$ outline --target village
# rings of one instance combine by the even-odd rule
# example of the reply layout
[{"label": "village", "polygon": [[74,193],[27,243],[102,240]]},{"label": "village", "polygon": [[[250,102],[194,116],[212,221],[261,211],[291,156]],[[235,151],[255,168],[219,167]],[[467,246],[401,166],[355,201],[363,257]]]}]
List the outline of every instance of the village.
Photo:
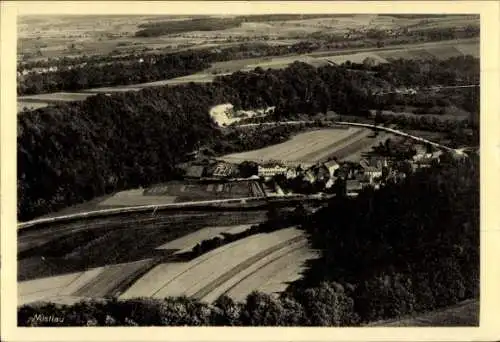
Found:
[{"label": "village", "polygon": [[430,147],[420,144],[403,144],[397,149],[393,149],[389,155],[383,149],[383,145],[374,148],[372,152],[358,162],[337,159],[334,155],[324,161],[313,163],[307,163],[273,160],[267,160],[262,162],[250,161],[244,161],[240,163],[232,163],[213,157],[208,157],[197,154],[190,155],[191,160],[179,164],[178,168],[186,180],[207,180],[232,182],[246,180],[252,180],[261,181],[267,197],[293,196],[299,194],[309,195],[316,194],[336,194],[340,189],[346,196],[356,197],[362,189],[369,188],[378,189],[385,184],[401,182],[410,174],[415,172],[419,169],[430,167],[433,163],[439,163],[443,154],[441,150],[433,151]]}]

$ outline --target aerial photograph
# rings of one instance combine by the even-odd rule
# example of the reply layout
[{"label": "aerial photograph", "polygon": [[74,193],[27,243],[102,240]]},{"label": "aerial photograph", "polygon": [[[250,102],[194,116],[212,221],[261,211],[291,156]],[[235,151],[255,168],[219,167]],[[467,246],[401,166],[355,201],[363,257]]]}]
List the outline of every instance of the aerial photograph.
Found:
[{"label": "aerial photograph", "polygon": [[479,141],[480,135],[480,17],[476,14],[274,14],[252,15],[22,15],[17,18],[17,323],[18,327],[115,326],[439,327],[479,327],[480,265]]}]

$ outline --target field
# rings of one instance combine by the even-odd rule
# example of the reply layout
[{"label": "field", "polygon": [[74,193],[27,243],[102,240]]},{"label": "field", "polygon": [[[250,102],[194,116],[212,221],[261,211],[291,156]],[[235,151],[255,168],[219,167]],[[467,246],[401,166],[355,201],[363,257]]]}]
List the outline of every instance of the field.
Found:
[{"label": "field", "polygon": [[252,225],[238,225],[236,226],[229,226],[207,227],[201,229],[187,235],[158,247],[157,249],[169,250],[173,250],[177,251],[174,254],[182,253],[190,251],[195,245],[201,241],[210,239],[218,236],[222,236],[223,233],[234,234],[238,233],[250,228]]},{"label": "field", "polygon": [[[160,298],[171,296],[184,295],[202,300],[211,302],[224,293],[248,294],[255,289],[252,284],[257,278],[261,280],[261,288],[269,293],[282,291],[285,283],[300,277],[299,270],[306,258],[314,258],[315,254],[308,250],[306,239],[302,231],[292,228],[288,228],[267,234],[259,234],[222,246],[188,262],[180,263],[165,263],[157,266],[131,286],[120,298],[131,298],[141,296]],[[283,260],[289,254],[286,264],[296,266],[294,270],[282,268]],[[270,268],[281,269],[272,276],[266,274]],[[302,249],[301,253],[295,252]],[[250,282],[245,280],[250,278]]]},{"label": "field", "polygon": [[29,100],[38,101],[45,101],[50,103],[53,102],[60,102],[84,100],[91,95],[79,93],[58,92],[56,93],[41,94],[35,95],[31,95],[19,97],[20,100],[25,101],[31,101]]},{"label": "field", "polygon": [[[289,45],[308,38],[312,35],[343,35],[357,30],[361,36],[369,29],[388,30],[396,30],[407,27],[410,31],[452,27],[465,27],[469,25],[478,25],[478,18],[473,16],[463,16],[452,18],[438,18],[427,16],[416,18],[408,18],[399,16],[363,14],[351,15],[317,15],[313,17],[299,17],[247,16],[241,24],[235,17],[227,16],[216,18],[209,16],[198,18],[187,16],[177,18],[166,16],[127,15],[105,16],[20,16],[18,24],[18,53],[23,61],[47,60],[48,58],[71,57],[86,55],[101,55],[112,54],[116,56],[134,53],[162,53],[190,49],[227,46],[233,44],[253,42],[262,42],[272,45]],[[162,25],[171,26],[184,25],[181,31],[175,32],[168,30],[158,35],[146,37],[135,36],[137,32],[146,27],[157,27]],[[215,23],[213,27],[206,27],[207,30],[197,30],[202,21]],[[225,30],[225,22],[230,23]]]},{"label": "field", "polygon": [[416,44],[395,46],[380,48],[358,49],[359,52],[354,51],[351,53],[348,51],[332,53],[323,52],[311,53],[310,55],[316,57],[317,60],[323,60],[330,61],[336,64],[341,64],[349,60],[354,63],[362,63],[366,58],[370,58],[374,59],[376,63],[386,63],[398,59],[416,59],[421,60],[437,58],[438,59],[447,59],[453,57],[457,57],[465,55],[470,55],[479,59],[480,50],[479,43],[479,39],[464,39],[462,40],[457,40]]},{"label": "field", "polygon": [[305,268],[305,261],[316,258],[320,255],[309,248],[306,240],[299,240],[301,241],[291,243],[285,247],[263,257],[240,273],[233,277],[215,290],[207,294],[200,299],[209,303],[214,301],[224,293],[236,301],[243,302],[248,294],[253,290],[271,294],[282,292],[287,288],[289,283],[300,279]]},{"label": "field", "polygon": [[336,154],[338,157],[340,159],[351,162],[358,162],[362,159],[369,155],[373,147],[385,142],[387,139],[391,139],[393,141],[397,140],[399,137],[389,133],[384,132],[380,132],[376,135],[371,135],[348,146],[345,146],[341,149],[337,150]]},{"label": "field", "polygon": [[33,110],[46,107],[50,105],[49,104],[48,102],[28,102],[24,101],[20,100],[22,101],[17,101],[17,112],[25,111],[24,110],[25,108],[29,110]]},{"label": "field", "polygon": [[246,197],[263,197],[264,194],[260,184],[254,181],[244,181],[220,183],[206,183],[202,182],[198,183],[192,183],[183,181],[185,182],[171,182],[163,184],[159,184],[145,190],[144,192],[144,196],[153,196],[158,197],[163,195],[176,197],[175,202],[183,202],[201,200],[224,199]]},{"label": "field", "polygon": [[367,52],[363,52],[361,53],[351,54],[332,56],[324,57],[320,57],[316,59],[318,60],[330,62],[334,64],[340,65],[348,61],[352,63],[358,63],[360,64],[368,58],[374,60],[376,64],[384,63],[388,63],[388,61],[380,56],[374,52],[373,53]]},{"label": "field", "polygon": [[[465,120],[469,118],[471,114],[464,110],[453,106],[443,108],[445,110],[444,114],[415,114],[409,111],[416,109],[415,107],[407,107],[403,109],[406,111],[400,111],[396,112],[387,110],[382,111],[382,115],[393,116],[401,116],[409,118],[419,118],[423,117],[434,120],[443,121],[456,121]],[[374,116],[375,111],[371,111]]]},{"label": "field", "polygon": [[176,85],[190,83],[190,82],[197,83],[208,83],[213,81],[215,77],[221,75],[216,75],[204,73],[200,73],[171,79],[158,81],[145,83],[136,84],[111,87],[91,88],[93,89],[82,90],[81,93],[91,93],[89,94],[102,93],[124,92],[129,91],[138,91],[144,88],[151,87],[171,85]]},{"label": "field", "polygon": [[122,288],[126,286],[143,272],[148,270],[153,261],[149,259],[134,262],[95,268],[85,271],[61,276],[51,277],[21,282],[18,285],[19,293],[18,298],[20,304],[43,300],[71,302],[76,301],[82,298],[101,298],[109,296],[117,295]]},{"label": "field", "polygon": [[20,231],[18,238],[18,280],[23,281],[85,271],[92,268],[158,258],[166,258],[172,255],[172,251],[157,248],[169,242],[205,227],[244,225],[258,223],[265,219],[266,213],[262,211],[250,211],[208,212],[198,211],[182,212],[159,212],[154,215],[150,213],[136,214],[125,217],[112,217],[105,219],[92,219],[70,223],[55,224],[46,228],[24,231]]},{"label": "field", "polygon": [[135,189],[127,190],[104,196],[93,200],[87,203],[63,210],[45,217],[50,217],[86,211],[91,211],[114,208],[177,203],[236,198],[259,197],[264,197],[264,193],[259,182],[253,181],[243,181],[220,183],[180,181],[174,181],[155,185],[145,189]]},{"label": "field", "polygon": [[283,143],[256,150],[228,155],[220,158],[229,162],[241,162],[245,160],[258,162],[279,161],[286,163],[315,163],[336,155],[336,151],[365,138],[370,134],[370,130],[355,128],[327,129],[316,130],[296,135],[289,140]]},{"label": "field", "polygon": [[[84,245],[58,256],[60,264],[54,257],[32,256],[28,261],[35,265],[34,259],[38,259],[38,272],[48,265],[59,270],[61,264],[74,262],[76,253],[85,259],[86,267],[59,274],[48,274],[23,280],[18,283],[19,292],[18,297],[19,305],[39,301],[48,301],[60,303],[73,303],[84,298],[102,298],[112,296],[123,298],[146,296],[161,298],[178,295],[184,295],[204,301],[211,302],[223,294],[227,294],[237,300],[241,300],[252,291],[257,289],[270,294],[283,291],[289,282],[299,279],[306,261],[318,257],[318,253],[309,249],[306,237],[302,231],[294,228],[286,228],[272,233],[258,234],[233,242],[206,253],[190,261],[168,261],[165,256],[189,250],[201,241],[226,233],[239,233],[249,228],[252,224],[260,221],[265,217],[255,214],[231,221],[246,224],[220,225],[201,228],[185,236],[188,230],[184,224],[184,233],[168,242],[161,244],[161,239],[150,239],[151,229],[163,230],[156,225],[133,229],[143,231],[140,238],[134,233],[127,246],[123,246],[125,240],[118,237],[131,234],[130,230],[120,232],[112,236],[97,238],[89,249]],[[97,267],[89,260],[95,257],[89,254],[96,253],[105,263]],[[117,253],[122,254],[128,253],[127,262],[116,262]],[[21,273],[26,269],[22,259],[18,266]],[[142,257],[137,257],[138,250],[142,250]],[[130,245],[133,239],[136,246]],[[118,250],[116,244],[122,244]],[[227,216],[224,221],[229,224]],[[153,254],[151,248],[157,251]],[[143,240],[150,241],[145,244]]]},{"label": "field", "polygon": [[99,203],[99,206],[112,206],[110,207],[129,206],[151,205],[160,204],[166,204],[173,203],[177,197],[168,195],[162,196],[144,196],[144,189],[134,189],[130,190],[119,192],[108,198]]}]

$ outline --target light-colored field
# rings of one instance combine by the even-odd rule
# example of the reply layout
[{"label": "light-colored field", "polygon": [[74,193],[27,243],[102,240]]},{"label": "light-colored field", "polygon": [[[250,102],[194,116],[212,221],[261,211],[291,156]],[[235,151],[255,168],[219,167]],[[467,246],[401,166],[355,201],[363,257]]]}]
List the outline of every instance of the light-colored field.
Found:
[{"label": "light-colored field", "polygon": [[319,255],[309,248],[307,240],[302,240],[288,244],[285,248],[278,249],[270,254],[260,259],[249,267],[240,272],[217,288],[199,299],[206,302],[212,302],[225,293],[236,301],[243,301],[248,294],[254,290],[260,291],[271,294],[285,290],[289,282],[299,279],[301,276],[302,263],[306,260],[311,259]]},{"label": "light-colored field", "polygon": [[40,108],[43,108],[49,106],[49,103],[45,102],[34,102],[18,101],[17,104],[17,111],[20,112],[24,110],[24,109],[33,110]]},{"label": "light-colored field", "polygon": [[228,282],[234,284],[233,278],[241,279],[240,273],[245,271],[253,265],[277,251],[295,244],[296,242],[305,240],[303,232],[294,228],[289,228],[266,234],[259,234],[234,242],[211,251],[191,261],[183,263],[166,263],[157,266],[132,285],[126,292],[122,294],[121,298],[130,298],[144,296],[159,298],[170,296],[184,295],[201,299],[206,298],[211,299],[216,295],[209,295],[220,288],[229,288],[233,285],[224,285]]},{"label": "light-colored field", "polygon": [[367,58],[373,60],[375,64],[388,63],[388,61],[375,53],[371,53],[365,52],[367,53],[362,53],[342,55],[326,57],[321,57],[316,59],[323,61],[329,61],[339,65],[349,61],[352,63],[356,63],[360,64],[364,62]]},{"label": "light-colored field", "polygon": [[18,97],[18,101],[22,101],[29,102],[27,101],[53,102],[57,102],[62,101],[66,102],[71,101],[76,101],[83,100],[87,98],[92,95],[81,93],[76,93],[60,92],[55,93],[50,93],[44,94],[30,95],[22,96]]},{"label": "light-colored field", "polygon": [[90,95],[97,93],[107,93],[120,92],[135,91],[139,91],[144,88],[160,86],[185,84],[190,82],[197,83],[209,83],[213,81],[215,77],[220,76],[226,74],[216,74],[199,73],[195,74],[171,79],[152,82],[127,85],[111,87],[104,87],[82,90],[81,93],[90,93]]},{"label": "light-colored field", "polygon": [[383,51],[377,54],[386,59],[388,60],[405,59],[430,59],[434,58],[434,55],[430,53],[425,49],[409,49],[407,50],[403,50]]},{"label": "light-colored field", "polygon": [[21,282],[18,285],[18,305],[39,301],[49,301],[56,302],[77,300],[80,298],[99,298],[116,294],[116,290],[123,284],[138,274],[144,267],[148,267],[152,261],[149,259],[134,262],[95,268],[82,272],[73,273],[59,276],[43,278]]},{"label": "light-colored field", "polygon": [[104,267],[100,267],[88,271],[68,274],[60,276],[50,277],[26,281],[18,283],[18,305],[39,301],[49,300],[49,298],[58,296],[63,297],[69,296],[81,286],[93,280],[99,273],[103,271]]},{"label": "light-colored field", "polygon": [[386,132],[379,132],[377,136],[373,137],[371,136],[363,139],[357,143],[338,151],[340,158],[344,161],[353,162],[357,163],[364,158],[366,154],[371,152],[373,147],[385,142],[389,138],[394,141],[398,137]]},{"label": "light-colored field", "polygon": [[399,29],[407,26],[412,30],[423,30],[438,27],[464,27],[468,25],[479,25],[478,17],[473,16],[434,18],[406,18],[388,15],[356,14],[348,16],[327,16],[323,18],[317,18],[254,22],[248,20],[237,27],[213,31],[194,31],[156,37],[143,38],[134,36],[140,24],[160,21],[185,20],[189,18],[177,18],[161,16],[66,16],[20,17],[18,24],[18,53],[23,54],[26,60],[42,60],[50,57],[75,56],[98,54],[155,53],[161,50],[168,51],[183,49],[225,45],[250,41],[263,41],[264,36],[268,44],[289,44],[308,37],[312,33],[320,32],[326,34],[343,34],[353,30],[380,29]]},{"label": "light-colored field", "polygon": [[116,194],[106,199],[99,203],[99,206],[130,206],[147,205],[164,204],[174,203],[176,196],[143,196],[144,189],[134,189],[116,193]]},{"label": "light-colored field", "polygon": [[87,282],[84,286],[80,287],[77,291],[73,292],[73,295],[81,297],[93,297],[98,298],[117,294],[117,289],[120,285],[134,277],[144,268],[147,268],[153,260],[149,259],[123,264],[106,266],[104,270],[97,275],[91,282]]},{"label": "light-colored field", "polygon": [[344,145],[352,142],[351,139],[357,139],[369,134],[369,131],[357,128],[349,128],[345,129],[328,129],[316,130],[296,135],[291,139],[283,143],[256,150],[228,155],[220,158],[229,162],[237,162],[246,160],[260,162],[275,160],[287,162],[308,163],[314,163],[323,159],[334,153],[336,149]]},{"label": "light-colored field", "polygon": [[339,54],[337,53],[330,55],[326,53],[313,53],[316,57],[316,61],[330,61],[336,64],[342,64],[349,60],[354,63],[362,63],[367,58],[372,58],[376,64],[381,63],[387,63],[392,60],[401,59],[407,59],[422,60],[435,58],[444,60],[453,57],[457,57],[465,55],[469,55],[478,58],[480,53],[479,48],[479,40],[468,39],[461,41],[450,41],[439,43],[434,42],[430,43],[416,44],[411,45],[406,48],[403,46],[395,46],[391,48],[373,49],[366,49],[370,51],[363,52]]},{"label": "light-colored field", "polygon": [[236,226],[224,226],[208,227],[204,228],[175,240],[169,242],[156,248],[156,249],[179,250],[175,253],[183,253],[192,250],[193,247],[204,240],[208,240],[217,236],[222,236],[221,233],[226,233],[235,234],[243,231],[251,227],[251,225],[238,225]]},{"label": "light-colored field", "polygon": [[328,65],[327,61],[315,58],[310,56],[303,55],[301,56],[281,57],[273,58],[269,60],[264,60],[261,62],[256,63],[248,64],[241,70],[246,71],[253,70],[258,67],[265,69],[282,69],[286,68],[291,64],[295,62],[307,63],[315,67],[319,67],[323,66]]}]

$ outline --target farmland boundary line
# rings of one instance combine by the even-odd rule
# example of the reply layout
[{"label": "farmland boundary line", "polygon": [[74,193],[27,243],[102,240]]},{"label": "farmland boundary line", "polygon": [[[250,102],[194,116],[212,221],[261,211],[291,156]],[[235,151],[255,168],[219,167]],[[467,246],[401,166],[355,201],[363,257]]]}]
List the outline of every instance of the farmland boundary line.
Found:
[{"label": "farmland boundary line", "polygon": [[240,263],[214,280],[189,297],[196,299],[201,299],[208,295],[208,294],[240,272],[242,271],[260,259],[276,251],[284,248],[291,244],[295,243],[307,238],[304,236],[299,236],[286,240],[276,245],[272,246],[261,252],[251,257]]}]

